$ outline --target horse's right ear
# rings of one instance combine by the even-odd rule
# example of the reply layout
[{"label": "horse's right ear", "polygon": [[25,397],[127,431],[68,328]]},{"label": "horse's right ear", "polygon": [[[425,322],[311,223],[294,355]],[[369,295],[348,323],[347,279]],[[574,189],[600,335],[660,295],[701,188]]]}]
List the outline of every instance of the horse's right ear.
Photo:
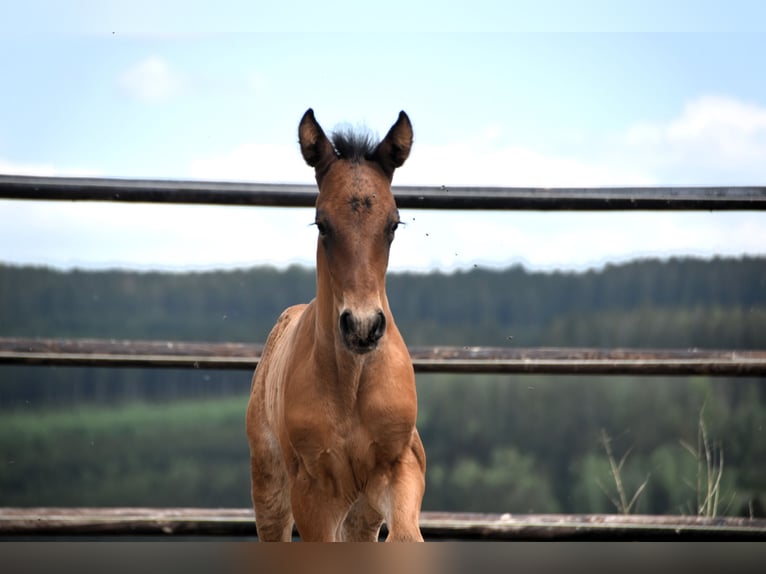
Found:
[{"label": "horse's right ear", "polygon": [[401,111],[396,122],[391,128],[384,139],[380,142],[375,151],[374,156],[390,179],[395,169],[401,166],[409,156],[413,141],[413,134],[412,125],[406,113]]},{"label": "horse's right ear", "polygon": [[318,172],[326,168],[329,163],[336,158],[335,150],[332,144],[325,134],[315,118],[313,110],[310,107],[305,113],[302,118],[299,125],[299,140],[302,156],[309,166],[314,167]]}]

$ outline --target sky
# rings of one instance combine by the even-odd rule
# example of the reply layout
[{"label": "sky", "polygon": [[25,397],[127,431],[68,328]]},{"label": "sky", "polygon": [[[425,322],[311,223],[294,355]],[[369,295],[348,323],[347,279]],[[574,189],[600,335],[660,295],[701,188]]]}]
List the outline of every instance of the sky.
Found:
[{"label": "sky", "polygon": [[[15,174],[313,183],[313,172],[300,158],[296,124],[310,106],[327,132],[342,125],[365,126],[382,137],[403,108],[412,120],[416,137],[410,158],[394,175],[394,184],[547,187],[706,185],[766,185],[766,4],[760,2],[664,1],[492,2],[309,2],[79,1],[29,0],[0,6],[0,173]],[[61,268],[204,269],[314,263],[316,236],[312,209],[0,201],[0,263],[46,265]],[[766,254],[766,214],[755,212],[631,212],[627,213],[449,212],[401,210],[403,222],[391,252],[390,269],[420,271],[523,265],[535,269],[585,269],[641,257]]]}]

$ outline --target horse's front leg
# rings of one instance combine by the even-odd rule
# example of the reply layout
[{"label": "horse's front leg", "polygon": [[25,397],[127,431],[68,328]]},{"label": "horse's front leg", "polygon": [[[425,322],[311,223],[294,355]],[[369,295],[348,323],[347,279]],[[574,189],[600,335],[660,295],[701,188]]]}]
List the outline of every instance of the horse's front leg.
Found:
[{"label": "horse's front leg", "polygon": [[425,453],[418,433],[414,429],[411,442],[393,465],[385,480],[380,482],[374,495],[386,520],[389,532],[386,541],[424,541],[419,526],[419,520],[422,501],[425,488]]},{"label": "horse's front leg", "polygon": [[323,472],[309,474],[306,468],[301,467],[293,478],[290,492],[293,517],[302,541],[326,542],[341,541],[343,522],[348,512],[350,506],[349,497],[343,495],[344,489],[340,477]]},{"label": "horse's front leg", "polygon": [[366,495],[362,494],[351,507],[343,523],[343,533],[342,537],[343,541],[352,542],[378,542],[380,529],[384,519],[382,513],[372,506]]}]

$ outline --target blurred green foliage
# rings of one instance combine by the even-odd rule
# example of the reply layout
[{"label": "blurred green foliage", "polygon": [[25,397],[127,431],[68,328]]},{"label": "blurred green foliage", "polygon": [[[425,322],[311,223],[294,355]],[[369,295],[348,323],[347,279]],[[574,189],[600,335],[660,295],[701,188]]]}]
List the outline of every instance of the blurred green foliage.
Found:
[{"label": "blurred green foliage", "polygon": [[[429,457],[424,509],[487,512],[616,512],[610,500],[614,484],[599,436],[605,430],[618,459],[628,453],[621,475],[629,494],[650,477],[635,512],[664,514],[695,513],[697,464],[680,442],[695,444],[701,407],[710,437],[721,444],[725,455],[720,514],[762,514],[766,495],[766,381],[759,379],[419,375],[419,428]],[[204,371],[1,366],[0,371],[0,506],[247,506],[249,502],[248,452],[244,432],[244,417],[250,380],[249,373]],[[517,267],[502,271],[475,270],[451,274],[389,275],[389,295],[397,322],[410,345],[584,346],[766,349],[766,258],[642,261],[581,273],[533,273]],[[314,296],[314,272],[300,268],[177,274],[118,272],[69,272],[0,266],[0,336],[87,337],[262,342],[282,308]]]}]

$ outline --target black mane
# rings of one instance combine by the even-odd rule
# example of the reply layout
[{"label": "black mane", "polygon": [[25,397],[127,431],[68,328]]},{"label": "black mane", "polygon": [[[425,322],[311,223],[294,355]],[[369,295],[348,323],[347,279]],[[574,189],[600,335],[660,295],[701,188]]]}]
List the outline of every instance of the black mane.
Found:
[{"label": "black mane", "polygon": [[368,131],[355,131],[349,128],[333,132],[332,137],[333,146],[339,158],[348,160],[354,163],[359,163],[372,157],[377,147],[378,143],[374,135]]}]

